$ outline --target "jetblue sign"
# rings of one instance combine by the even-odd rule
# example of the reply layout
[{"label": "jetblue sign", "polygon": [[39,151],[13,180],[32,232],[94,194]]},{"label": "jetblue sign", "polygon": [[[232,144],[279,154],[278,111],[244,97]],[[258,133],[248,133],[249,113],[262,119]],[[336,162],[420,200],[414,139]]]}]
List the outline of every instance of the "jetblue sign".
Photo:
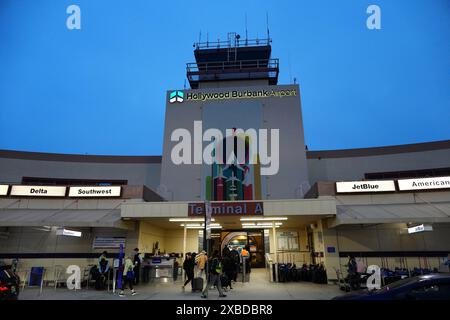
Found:
[{"label": "jetblue sign", "polygon": [[394,180],[383,180],[381,181],[359,181],[337,182],[336,185],[336,189],[337,193],[350,193],[373,192],[392,192],[396,190]]}]

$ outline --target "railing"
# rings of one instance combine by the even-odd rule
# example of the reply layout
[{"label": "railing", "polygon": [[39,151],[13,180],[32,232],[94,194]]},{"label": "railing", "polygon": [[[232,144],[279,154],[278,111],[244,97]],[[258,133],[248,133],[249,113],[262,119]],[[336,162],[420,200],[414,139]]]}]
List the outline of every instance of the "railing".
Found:
[{"label": "railing", "polygon": [[250,46],[262,46],[269,45],[273,40],[269,38],[261,39],[243,39],[237,38],[230,40],[224,40],[200,42],[194,44],[195,49],[201,49],[224,48],[245,47]]},{"label": "railing", "polygon": [[260,59],[258,60],[249,60],[227,61],[216,62],[194,63],[187,63],[187,71],[188,75],[197,74],[202,74],[222,72],[248,72],[249,70],[260,71],[278,71],[279,67],[279,59]]}]

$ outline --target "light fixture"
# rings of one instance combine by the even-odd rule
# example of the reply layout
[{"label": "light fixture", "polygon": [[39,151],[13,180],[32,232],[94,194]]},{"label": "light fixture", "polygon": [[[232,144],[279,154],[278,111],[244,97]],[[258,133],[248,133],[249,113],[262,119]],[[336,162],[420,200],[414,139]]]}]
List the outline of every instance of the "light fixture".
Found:
[{"label": "light fixture", "polygon": [[[273,228],[272,226],[258,225],[260,226],[256,225],[252,225],[248,226],[242,226],[243,228],[248,229],[268,229]],[[275,226],[275,228],[279,228],[281,226]]]},{"label": "light fixture", "polygon": [[261,222],[263,223],[257,222],[259,223],[242,223],[242,226],[273,226],[273,225],[277,226],[281,226],[283,224],[280,222],[271,222],[273,223],[265,222]]},{"label": "light fixture", "polygon": [[82,236],[82,232],[78,231],[72,230],[61,228],[62,229],[57,229],[56,232],[57,235],[68,236],[76,237],[80,237]]},{"label": "light fixture", "polygon": [[[203,222],[206,220],[203,218],[170,218],[169,221],[172,222]],[[213,219],[212,217],[211,221],[215,221],[214,217]]]},{"label": "light fixture", "polygon": [[241,220],[239,221],[281,221],[288,220],[288,218],[286,217],[244,217],[239,219]]}]

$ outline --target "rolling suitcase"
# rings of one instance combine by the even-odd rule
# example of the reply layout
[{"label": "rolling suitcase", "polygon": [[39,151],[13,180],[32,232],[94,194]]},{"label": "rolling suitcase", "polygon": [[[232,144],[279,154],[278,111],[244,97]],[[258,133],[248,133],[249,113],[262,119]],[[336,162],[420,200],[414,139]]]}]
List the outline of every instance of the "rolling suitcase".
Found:
[{"label": "rolling suitcase", "polygon": [[203,289],[203,278],[199,277],[192,279],[192,292],[201,292]]}]

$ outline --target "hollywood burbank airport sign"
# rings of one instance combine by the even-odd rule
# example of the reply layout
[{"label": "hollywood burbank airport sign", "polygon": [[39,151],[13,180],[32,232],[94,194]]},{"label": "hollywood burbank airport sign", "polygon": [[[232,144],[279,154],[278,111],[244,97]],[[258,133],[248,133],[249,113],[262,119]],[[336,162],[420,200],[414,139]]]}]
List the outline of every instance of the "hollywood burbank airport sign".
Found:
[{"label": "hollywood burbank airport sign", "polygon": [[181,103],[185,101],[200,102],[211,100],[219,100],[242,99],[269,98],[274,98],[293,97],[297,96],[297,89],[271,89],[269,90],[263,89],[255,90],[234,90],[217,92],[203,91],[187,91],[177,90],[169,92],[169,103]]},{"label": "hollywood burbank airport sign", "polygon": [[[252,215],[263,215],[263,202],[236,202],[229,201],[225,202],[211,202],[211,215],[214,216]],[[188,216],[205,216],[205,203],[188,203]]]}]

